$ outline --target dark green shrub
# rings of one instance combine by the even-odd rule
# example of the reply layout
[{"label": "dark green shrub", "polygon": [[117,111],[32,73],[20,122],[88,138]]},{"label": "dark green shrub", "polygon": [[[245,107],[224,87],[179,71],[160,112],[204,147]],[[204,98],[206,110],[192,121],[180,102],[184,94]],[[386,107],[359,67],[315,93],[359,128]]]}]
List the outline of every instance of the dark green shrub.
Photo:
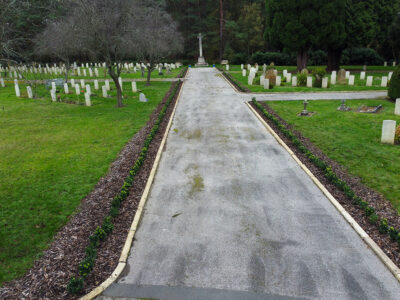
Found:
[{"label": "dark green shrub", "polygon": [[362,200],[360,197],[354,197],[353,200],[353,204],[360,206],[359,205],[361,204]]},{"label": "dark green shrub", "polygon": [[112,223],[112,218],[110,217],[106,217],[104,220],[102,227],[102,228],[107,235],[112,232],[114,225]]},{"label": "dark green shrub", "polygon": [[82,275],[82,278],[86,278],[89,274],[93,268],[94,262],[94,258],[92,257],[86,257],[85,260],[78,265],[78,272],[81,277]]},{"label": "dark green shrub", "polygon": [[378,220],[378,216],[376,214],[372,214],[369,218],[370,219],[368,219],[371,224],[377,224]]},{"label": "dark green shrub", "polygon": [[399,236],[399,232],[400,231],[396,230],[393,226],[389,228],[389,234],[392,241],[396,241],[398,234]]},{"label": "dark green shrub", "polygon": [[307,84],[307,74],[305,73],[298,73],[297,76],[297,86],[306,86]]},{"label": "dark green shrub", "polygon": [[400,98],[400,64],[399,64],[394,71],[391,79],[390,82],[388,90],[388,96],[393,100]]},{"label": "dark green shrub", "polygon": [[89,237],[90,245],[89,247],[96,248],[98,247],[100,242],[99,237],[95,234],[93,234]]},{"label": "dark green shrub", "polygon": [[348,48],[350,49],[345,49],[342,54],[342,56],[341,63],[345,65],[383,65],[384,59],[374,50],[370,48]]},{"label": "dark green shrub", "polygon": [[105,231],[101,228],[98,226],[95,231],[94,234],[96,236],[97,236],[99,241],[101,241],[105,239],[106,235]]},{"label": "dark green shrub", "polygon": [[365,208],[365,213],[367,217],[368,215],[368,217],[375,213],[375,209],[372,207],[369,206]]},{"label": "dark green shrub", "polygon": [[91,258],[95,259],[94,258],[96,257],[97,253],[97,249],[93,247],[89,246],[85,249],[85,253],[86,257]]},{"label": "dark green shrub", "polygon": [[76,277],[72,277],[69,282],[67,286],[67,291],[71,294],[76,294],[83,289],[83,279],[79,277],[75,278]]},{"label": "dark green shrub", "polygon": [[260,65],[264,64],[264,63],[268,65],[272,62],[276,65],[285,66],[296,65],[297,62],[296,57],[294,54],[289,54],[277,52],[255,52],[250,58],[250,63],[254,64],[257,63]]},{"label": "dark green shrub", "polygon": [[388,224],[388,222],[386,218],[385,218],[381,220],[379,227],[379,232],[382,234],[387,234],[389,229]]},{"label": "dark green shrub", "polygon": [[367,209],[368,205],[368,203],[364,201],[361,201],[359,205],[361,206],[359,207],[365,211]]},{"label": "dark green shrub", "polygon": [[325,69],[323,68],[318,68],[314,70],[313,69],[312,75],[313,75],[315,79],[314,86],[320,88],[322,87],[322,79],[325,77],[326,73]]}]

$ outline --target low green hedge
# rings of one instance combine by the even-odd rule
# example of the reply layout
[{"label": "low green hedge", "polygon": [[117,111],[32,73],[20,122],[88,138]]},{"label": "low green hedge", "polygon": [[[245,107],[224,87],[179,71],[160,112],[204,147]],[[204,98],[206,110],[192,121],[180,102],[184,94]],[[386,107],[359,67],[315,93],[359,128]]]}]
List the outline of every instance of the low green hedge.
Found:
[{"label": "low green hedge", "polygon": [[104,241],[112,231],[114,226],[113,224],[113,220],[119,213],[120,208],[124,200],[128,197],[136,175],[137,175],[145,161],[149,147],[151,143],[158,131],[159,127],[165,116],[167,110],[174,98],[181,85],[181,80],[172,88],[172,91],[165,104],[160,112],[156,121],[146,139],[138,158],[135,162],[124,182],[124,183],[120,191],[114,198],[111,203],[111,207],[108,215],[104,218],[102,226],[98,226],[89,238],[89,244],[85,251],[85,256],[82,262],[78,266],[78,276],[71,277],[66,290],[71,294],[76,294],[82,290],[84,286],[84,281],[93,269],[97,255],[97,251],[102,241]]},{"label": "low green hedge", "polygon": [[392,226],[389,226],[386,218],[380,218],[376,213],[374,208],[370,206],[367,202],[360,198],[355,193],[347,183],[340,179],[337,175],[327,163],[313,154],[293,133],[274,116],[270,113],[259,103],[258,103],[254,97],[251,102],[263,113],[265,117],[278,127],[281,132],[289,139],[298,150],[307,156],[310,161],[317,167],[323,171],[326,178],[346,195],[348,199],[352,201],[353,204],[363,210],[370,223],[377,226],[380,233],[385,235],[387,234],[390,236],[391,240],[397,242],[399,248],[400,250],[400,231]]},{"label": "low green hedge", "polygon": [[251,92],[248,88],[243,86],[241,83],[231,76],[231,74],[224,71],[222,68],[218,67],[217,69],[222,72],[222,73],[228,81],[229,81],[234,85],[235,85],[237,89],[241,92],[243,92],[247,93]]}]

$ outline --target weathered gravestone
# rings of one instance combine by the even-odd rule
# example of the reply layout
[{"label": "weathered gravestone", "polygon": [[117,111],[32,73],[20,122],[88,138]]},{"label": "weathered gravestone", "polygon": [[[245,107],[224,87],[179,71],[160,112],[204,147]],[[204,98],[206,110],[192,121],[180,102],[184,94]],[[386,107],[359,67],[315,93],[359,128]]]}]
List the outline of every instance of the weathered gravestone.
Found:
[{"label": "weathered gravestone", "polygon": [[381,143],[390,144],[394,144],[395,135],[396,125],[396,121],[392,120],[384,120],[383,123],[382,130]]},{"label": "weathered gravestone", "polygon": [[271,69],[267,70],[265,77],[266,78],[269,80],[269,84],[273,86],[277,85],[276,84],[276,79],[277,77],[274,71],[275,71],[274,69]]},{"label": "weathered gravestone", "polygon": [[338,73],[338,75],[337,79],[339,83],[344,83],[346,80],[346,70],[344,69],[340,69]]}]

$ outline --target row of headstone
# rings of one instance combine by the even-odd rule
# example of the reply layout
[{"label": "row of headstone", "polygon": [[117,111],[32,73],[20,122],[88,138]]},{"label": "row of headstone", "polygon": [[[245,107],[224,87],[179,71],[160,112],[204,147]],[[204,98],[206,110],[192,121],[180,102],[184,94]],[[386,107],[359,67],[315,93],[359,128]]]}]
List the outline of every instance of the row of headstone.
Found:
[{"label": "row of headstone", "polygon": [[[384,62],[384,67],[387,67],[388,65],[387,61]],[[395,67],[396,65],[396,61],[393,61],[392,66]]]}]

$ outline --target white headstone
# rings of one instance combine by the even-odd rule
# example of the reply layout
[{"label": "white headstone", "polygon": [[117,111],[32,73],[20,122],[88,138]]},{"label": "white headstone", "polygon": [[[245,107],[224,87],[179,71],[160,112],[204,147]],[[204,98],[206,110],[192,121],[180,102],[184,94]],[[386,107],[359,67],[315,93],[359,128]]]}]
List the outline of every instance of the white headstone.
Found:
[{"label": "white headstone", "polygon": [[93,77],[93,72],[91,68],[89,70],[89,76],[92,77]]},{"label": "white headstone", "polygon": [[140,102],[148,102],[149,101],[142,92],[139,97]]},{"label": "white headstone", "polygon": [[91,87],[88,83],[86,86],[86,94],[87,92],[90,96],[91,94]]},{"label": "white headstone", "polygon": [[277,76],[276,79],[276,86],[281,86],[281,76]]},{"label": "white headstone", "polygon": [[137,92],[137,85],[135,81],[132,81],[132,92],[135,92],[133,93]]},{"label": "white headstone", "polygon": [[75,86],[75,79],[71,79],[71,87],[74,88]]},{"label": "white headstone", "polygon": [[334,85],[336,84],[337,77],[337,73],[336,71],[332,71],[331,80],[331,84]]},{"label": "white headstone", "polygon": [[393,73],[394,72],[389,72],[388,75],[388,80],[391,80]]},{"label": "white headstone", "polygon": [[122,79],[120,76],[118,79],[119,84],[121,88],[122,91],[123,89],[123,84]]},{"label": "white headstone", "polygon": [[226,68],[226,70],[229,71],[230,69],[229,65],[227,63]]},{"label": "white headstone", "polygon": [[53,88],[52,90],[50,90],[51,97],[53,102],[56,102],[57,100],[56,96],[56,92]]},{"label": "white headstone", "polygon": [[248,85],[252,86],[253,84],[254,77],[250,75],[248,77]]},{"label": "white headstone", "polygon": [[396,127],[396,121],[392,120],[384,120],[383,123],[382,132],[381,143],[390,144],[394,144],[395,133]]},{"label": "white headstone", "polygon": [[77,84],[75,84],[75,87],[76,95],[80,95],[80,86]]},{"label": "white headstone", "polygon": [[20,92],[19,85],[17,84],[13,85],[15,86],[15,92],[17,97],[20,97]]},{"label": "white headstone", "polygon": [[85,94],[85,102],[86,106],[91,106],[91,102],[90,95],[87,91]]},{"label": "white headstone", "polygon": [[107,92],[107,88],[104,84],[104,86],[102,86],[102,93],[104,98],[107,98],[108,96]]},{"label": "white headstone", "polygon": [[324,77],[322,80],[322,88],[328,88],[328,77]]},{"label": "white headstone", "polygon": [[365,73],[364,71],[360,73],[360,78],[361,80],[365,80],[366,75],[366,71]]},{"label": "white headstone", "polygon": [[384,62],[384,67],[387,67],[387,61]]},{"label": "white headstone", "polygon": [[77,71],[78,76],[81,76],[81,72],[79,67],[78,66]]},{"label": "white headstone", "polygon": [[288,84],[289,83],[292,81],[292,74],[291,73],[287,73],[286,76]]},{"label": "white headstone", "polygon": [[95,75],[97,77],[99,77],[99,72],[97,68],[94,69]]},{"label": "white headstone", "polygon": [[383,75],[381,82],[381,87],[387,87],[388,81],[388,77],[384,76]]},{"label": "white headstone", "polygon": [[286,79],[287,75],[287,70],[285,70],[287,69],[283,70],[283,77],[285,77]]},{"label": "white headstone", "polygon": [[69,94],[69,88],[67,83],[64,83],[64,92],[65,94]]},{"label": "white headstone", "polygon": [[244,68],[244,65],[242,63],[241,65],[241,70],[245,69]]},{"label": "white headstone", "polygon": [[246,69],[243,69],[242,72],[242,76],[245,77],[246,77]]},{"label": "white headstone", "polygon": [[107,91],[110,91],[110,84],[108,79],[106,80],[105,81],[105,85],[107,89]]},{"label": "white headstone", "polygon": [[85,80],[84,79],[80,79],[80,84],[82,89],[85,88]]},{"label": "white headstone", "polygon": [[393,67],[397,66],[396,65],[396,61],[393,61]]},{"label": "white headstone", "polygon": [[396,99],[395,110],[395,115],[400,115],[400,98],[398,99]]},{"label": "white headstone", "polygon": [[312,78],[313,77],[309,76],[307,78],[307,86],[308,88],[312,88]]},{"label": "white headstone", "polygon": [[298,77],[294,76],[292,78],[292,86],[295,87],[297,86],[297,78]]},{"label": "white headstone", "polygon": [[350,74],[348,83],[350,86],[354,86],[355,80],[355,75],[351,75]]},{"label": "white headstone", "polygon": [[264,89],[269,89],[270,87],[270,83],[268,78],[265,78],[264,83],[263,81],[264,85]]},{"label": "white headstone", "polygon": [[346,71],[345,76],[346,79],[349,79],[350,75],[350,71]]},{"label": "white headstone", "polygon": [[265,77],[264,76],[260,76],[260,85],[263,86],[264,85]]},{"label": "white headstone", "polygon": [[33,94],[31,86],[27,86],[27,88],[28,98],[31,99],[33,98]]},{"label": "white headstone", "polygon": [[51,81],[52,89],[56,90],[56,84],[54,81],[52,83]]},{"label": "white headstone", "polygon": [[372,86],[373,80],[373,76],[367,76],[366,86]]},{"label": "white headstone", "polygon": [[5,88],[3,87],[5,87],[5,83],[3,78],[0,78],[0,83],[1,87]]}]

